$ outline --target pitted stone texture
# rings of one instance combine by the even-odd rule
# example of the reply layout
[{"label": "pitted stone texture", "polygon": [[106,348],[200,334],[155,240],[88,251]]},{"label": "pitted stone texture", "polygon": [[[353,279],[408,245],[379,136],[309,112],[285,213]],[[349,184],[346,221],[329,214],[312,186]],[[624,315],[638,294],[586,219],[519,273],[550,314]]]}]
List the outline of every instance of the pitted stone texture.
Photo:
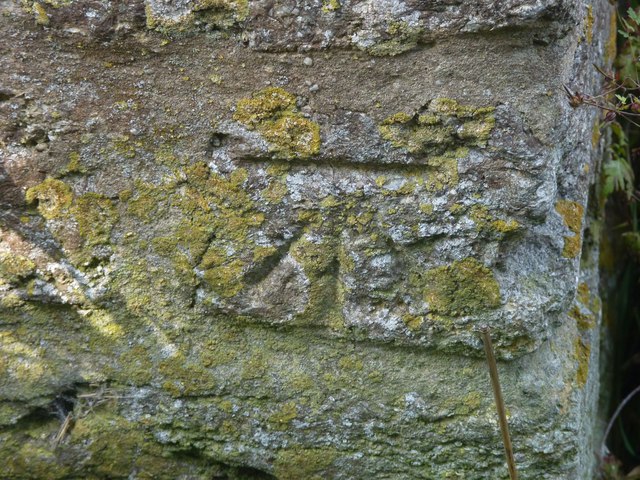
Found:
[{"label": "pitted stone texture", "polygon": [[501,2],[436,0],[426,2],[417,0],[286,0],[275,2],[263,0],[135,0],[128,2],[106,2],[79,0],[44,0],[40,2],[22,2],[22,8],[33,16],[38,23],[67,35],[90,36],[102,41],[118,38],[144,28],[165,32],[186,34],[201,31],[213,32],[233,28],[242,28],[242,39],[250,48],[268,51],[315,50],[330,47],[362,49],[375,56],[394,56],[434,42],[449,35],[494,31],[509,28],[544,26],[537,34],[536,40],[544,44],[566,34],[573,24],[581,21],[582,13],[577,3],[567,0],[510,0]]},{"label": "pitted stone texture", "polygon": [[[0,74],[0,439],[10,478],[126,477],[187,478],[274,476],[278,478],[499,478],[505,472],[478,331],[489,326],[500,358],[511,361],[500,364],[522,478],[590,479],[597,382],[597,256],[588,221],[598,212],[587,200],[599,153],[596,111],[571,108],[563,96],[562,83],[591,92],[599,87],[597,72],[584,66],[601,60],[612,8],[605,2],[320,2],[96,2],[64,1],[1,2],[2,52]],[[74,428],[59,430],[70,411],[75,419]]]}]

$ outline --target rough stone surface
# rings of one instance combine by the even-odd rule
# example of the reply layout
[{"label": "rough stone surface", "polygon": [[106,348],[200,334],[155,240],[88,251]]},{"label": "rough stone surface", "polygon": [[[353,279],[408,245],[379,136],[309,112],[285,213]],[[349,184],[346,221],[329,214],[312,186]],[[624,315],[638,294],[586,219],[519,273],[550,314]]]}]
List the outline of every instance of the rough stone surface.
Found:
[{"label": "rough stone surface", "polygon": [[600,205],[593,188],[601,152],[597,112],[569,107],[561,85],[595,92],[600,80],[591,63],[607,66],[616,47],[613,8],[608,1],[540,0],[285,0],[0,1],[0,372],[0,460],[7,478],[356,479],[360,478],[507,479],[479,330],[489,327],[495,343],[520,475],[524,480],[593,478],[598,370],[597,221]]}]

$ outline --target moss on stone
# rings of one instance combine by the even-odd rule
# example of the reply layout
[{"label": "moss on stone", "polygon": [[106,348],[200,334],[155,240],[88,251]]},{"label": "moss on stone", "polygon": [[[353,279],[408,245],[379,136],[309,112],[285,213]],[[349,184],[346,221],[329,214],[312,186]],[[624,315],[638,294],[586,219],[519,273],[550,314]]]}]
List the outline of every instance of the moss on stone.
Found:
[{"label": "moss on stone", "polygon": [[581,250],[581,238],[578,234],[573,236],[564,238],[564,245],[562,255],[567,258],[576,258],[580,254]]},{"label": "moss on stone", "polygon": [[241,99],[237,104],[233,119],[250,129],[258,131],[272,146],[272,150],[275,158],[290,159],[303,159],[308,158],[318,153],[320,148],[320,126],[297,113],[295,96],[278,87],[270,87],[254,93],[251,98]]},{"label": "moss on stone", "polygon": [[561,200],[556,203],[555,209],[562,217],[566,226],[574,233],[579,234],[581,230],[584,211],[583,206],[576,202],[565,200]]},{"label": "moss on stone", "polygon": [[81,164],[81,160],[79,152],[73,152],[69,154],[69,160],[67,164],[64,168],[62,173],[66,175],[67,174],[82,173],[86,173],[87,169]]},{"label": "moss on stone", "polygon": [[70,187],[62,181],[51,178],[47,178],[41,183],[28,189],[26,193],[26,203],[31,204],[37,202],[37,208],[39,213],[46,219],[55,219],[67,213],[68,208],[70,207],[73,200],[73,193]]},{"label": "moss on stone", "polygon": [[604,64],[610,64],[612,60],[616,59],[617,51],[617,35],[618,31],[617,22],[617,12],[615,9],[610,12],[610,21],[608,30],[609,34],[605,45],[604,52]]},{"label": "moss on stone", "polygon": [[567,258],[575,258],[580,254],[581,248],[581,237],[582,223],[584,212],[584,207],[577,202],[566,200],[559,200],[555,205],[556,210],[562,217],[565,225],[574,235],[564,237],[564,246],[562,255]]},{"label": "moss on stone", "polygon": [[118,374],[122,376],[126,383],[137,385],[145,385],[150,383],[153,378],[154,368],[149,348],[142,345],[134,345],[129,348],[120,354],[117,360],[119,364]]},{"label": "moss on stone", "polygon": [[429,305],[432,312],[452,316],[476,314],[489,309],[497,308],[500,304],[500,291],[499,286],[491,270],[473,258],[469,257],[446,266],[435,268],[427,271],[424,276],[424,296]]},{"label": "moss on stone", "polygon": [[428,216],[432,215],[434,211],[434,207],[433,204],[427,203],[421,203],[419,206],[419,210],[424,214]]}]

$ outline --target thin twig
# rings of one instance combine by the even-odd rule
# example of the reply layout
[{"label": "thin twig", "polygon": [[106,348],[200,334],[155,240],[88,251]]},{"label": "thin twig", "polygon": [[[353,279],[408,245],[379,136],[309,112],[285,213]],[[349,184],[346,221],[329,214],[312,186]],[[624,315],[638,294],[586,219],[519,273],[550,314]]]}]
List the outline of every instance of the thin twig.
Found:
[{"label": "thin twig", "polygon": [[57,433],[53,440],[53,444],[57,446],[63,441],[72,426],[73,420],[73,415],[70,411],[66,416]]},{"label": "thin twig", "polygon": [[488,328],[482,331],[483,341],[489,369],[491,380],[499,421],[506,457],[508,467],[511,480],[516,480],[518,479],[510,436],[508,426],[505,406],[499,381],[497,366],[489,330]]},{"label": "thin twig", "polygon": [[612,428],[616,420],[623,409],[629,402],[634,396],[640,392],[640,385],[628,394],[616,409],[610,420],[608,424],[602,441],[601,450],[601,455],[604,456],[607,452],[606,442]]}]

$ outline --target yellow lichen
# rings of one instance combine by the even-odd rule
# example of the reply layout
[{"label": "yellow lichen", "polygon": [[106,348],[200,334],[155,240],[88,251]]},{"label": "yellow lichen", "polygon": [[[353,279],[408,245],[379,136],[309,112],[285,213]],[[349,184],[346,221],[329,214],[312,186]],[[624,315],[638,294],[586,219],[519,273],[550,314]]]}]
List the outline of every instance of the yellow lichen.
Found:
[{"label": "yellow lichen", "polygon": [[78,224],[79,233],[82,235],[88,245],[90,246],[109,243],[111,232],[118,218],[118,213],[112,201],[107,197],[103,195],[95,193],[87,193],[76,198],[71,211]]},{"label": "yellow lichen", "polygon": [[590,351],[591,353],[590,345],[586,343],[580,338],[576,338],[574,342],[574,355],[577,363],[576,380],[579,387],[582,388],[586,385],[588,379],[590,358]]},{"label": "yellow lichen", "polygon": [[411,332],[419,332],[425,319],[421,316],[413,315],[409,314],[405,314],[401,317],[403,322]]},{"label": "yellow lichen", "polygon": [[73,194],[71,188],[62,181],[51,178],[47,178],[41,183],[28,189],[26,193],[26,201],[29,205],[37,201],[37,208],[39,213],[46,219],[55,219],[66,213],[73,200]]},{"label": "yellow lichen", "polygon": [[473,258],[469,257],[460,261],[456,261],[449,265],[428,270],[424,275],[424,293],[425,299],[429,304],[431,312],[454,316],[476,314],[485,310],[495,308],[500,305],[500,291],[499,286],[491,270]]},{"label": "yellow lichen", "polygon": [[590,303],[591,295],[588,285],[584,282],[582,282],[578,285],[577,292],[577,298],[583,305],[587,305],[587,307]]},{"label": "yellow lichen", "polygon": [[565,200],[559,200],[555,205],[556,210],[562,217],[565,225],[574,235],[564,237],[564,246],[562,254],[567,258],[575,258],[580,254],[581,246],[581,239],[582,221],[584,213],[584,207],[577,202]]},{"label": "yellow lichen", "polygon": [[496,232],[502,234],[507,234],[519,230],[521,226],[517,221],[511,219],[509,220],[498,219],[491,214],[486,206],[482,205],[473,205],[470,210],[470,218],[475,222],[477,230],[491,233],[492,232]]},{"label": "yellow lichen", "polygon": [[574,306],[569,312],[569,316],[570,316],[574,319],[579,330],[583,331],[591,329],[596,325],[595,319],[592,314],[584,314],[578,306]]},{"label": "yellow lichen", "polygon": [[3,280],[12,283],[17,283],[22,281],[32,275],[35,272],[36,264],[27,257],[9,252],[10,253],[0,253],[0,282]]},{"label": "yellow lichen", "polygon": [[388,117],[379,125],[379,131],[382,138],[390,142],[394,147],[406,149],[411,154],[430,157],[428,165],[437,166],[438,158],[459,158],[468,155],[468,147],[485,147],[491,132],[495,125],[495,120],[492,107],[479,108],[461,105],[455,100],[443,98],[437,98],[428,104],[426,108],[411,115],[401,111]]},{"label": "yellow lichen", "polygon": [[594,20],[593,9],[592,5],[588,5],[587,10],[584,29],[585,31],[585,36],[587,43],[591,44],[593,39],[593,32]]},{"label": "yellow lichen", "polygon": [[323,0],[322,7],[322,11],[326,13],[333,12],[338,10],[342,7],[339,0]]},{"label": "yellow lichen", "polygon": [[604,54],[604,60],[605,64],[609,64],[612,60],[616,58],[617,52],[617,13],[616,9],[611,9],[610,13],[609,34],[605,45]]},{"label": "yellow lichen", "polygon": [[34,2],[32,7],[35,18],[36,24],[43,26],[47,26],[50,24],[50,20],[46,10],[39,2]]},{"label": "yellow lichen", "polygon": [[234,120],[247,126],[247,128],[257,130],[272,146],[273,152],[276,158],[291,159],[303,159],[308,158],[318,153],[320,148],[320,126],[297,113],[295,96],[278,87],[270,87],[255,93],[251,98],[242,99],[237,103],[235,112],[233,116]]}]

